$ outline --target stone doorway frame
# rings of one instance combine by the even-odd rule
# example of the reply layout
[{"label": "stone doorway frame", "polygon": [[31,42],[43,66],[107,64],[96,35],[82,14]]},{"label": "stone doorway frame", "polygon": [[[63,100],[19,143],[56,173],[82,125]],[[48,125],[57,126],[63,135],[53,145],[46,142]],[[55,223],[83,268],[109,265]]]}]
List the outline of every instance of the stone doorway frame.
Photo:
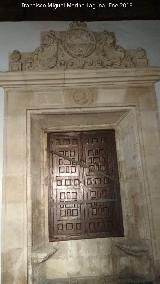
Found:
[{"label": "stone doorway frame", "polygon": [[[95,106],[94,108],[90,107],[82,107],[80,111],[79,108],[55,109],[27,110],[28,122],[28,147],[29,153],[33,153],[33,159],[35,160],[36,151],[41,154],[41,158],[44,163],[40,172],[39,180],[41,180],[41,195],[42,197],[41,204],[45,204],[42,215],[41,214],[41,210],[37,213],[38,219],[41,217],[41,221],[39,225],[43,223],[41,235],[42,237],[38,245],[38,236],[35,237],[35,248],[33,242],[34,234],[32,229],[31,242],[28,247],[32,247],[29,255],[33,270],[32,271],[32,276],[36,279],[34,283],[44,283],[45,279],[45,265],[40,263],[52,256],[55,252],[54,248],[54,243],[49,243],[48,238],[48,194],[44,194],[48,192],[48,183],[44,184],[44,180],[46,180],[49,174],[48,172],[47,159],[47,132],[56,132],[73,131],[77,129],[86,131],[89,130],[102,129],[100,130],[113,129],[116,131],[116,137],[117,151],[120,179],[121,197],[123,213],[124,233],[124,237],[111,238],[113,244],[124,242],[133,241],[132,235],[136,235],[136,241],[140,242],[140,245],[144,245],[141,241],[146,243],[149,250],[149,254],[153,254],[152,247],[152,243],[147,239],[150,239],[151,229],[146,218],[137,224],[130,224],[131,220],[130,219],[132,213],[135,220],[137,214],[131,212],[129,207],[133,209],[133,203],[131,200],[131,195],[137,194],[133,192],[127,193],[127,185],[125,180],[130,179],[128,172],[130,167],[129,161],[126,156],[126,166],[123,162],[123,157],[125,149],[128,145],[122,142],[123,140],[123,131],[128,131],[130,127],[133,131],[133,135],[128,136],[129,143],[134,153],[130,154],[138,156],[135,165],[135,172],[137,167],[138,172],[134,175],[143,175],[141,156],[140,149],[140,143],[138,135],[138,130],[136,114],[136,106],[132,105],[133,106],[120,106],[116,107],[110,106],[101,107]],[[36,144],[33,147],[34,150],[32,151],[32,144],[29,138],[34,141],[37,134],[41,140],[41,147],[38,148]],[[67,125],[56,126],[57,119],[59,124],[65,113],[69,117]],[[29,157],[28,162],[28,177],[32,176],[29,172],[34,172],[34,164],[33,169],[30,162],[31,158]],[[33,190],[32,186],[28,186],[28,199],[32,200],[31,195]],[[144,186],[140,188],[141,199],[145,200]],[[92,116],[92,121],[87,126],[84,122],[89,116]],[[33,133],[29,130],[32,123],[35,123]],[[79,128],[80,116],[83,116],[83,120],[84,126],[81,121]],[[30,221],[32,224],[33,217],[29,211]],[[145,214],[147,215],[150,209],[145,208]],[[103,115],[103,119],[98,119],[98,115]],[[132,182],[128,182],[128,187],[132,187]],[[153,266],[153,258],[149,264]],[[95,120],[97,123],[94,122],[93,115],[95,116]],[[113,270],[112,273],[119,274]],[[103,120],[103,125],[99,120]],[[74,116],[74,126],[73,123],[73,114]],[[104,123],[105,118],[107,122],[109,123]],[[48,114],[50,118],[47,120]],[[144,223],[148,223],[147,227]],[[150,271],[151,275],[154,271]],[[56,119],[57,115],[60,118]],[[38,163],[35,167],[38,168]],[[39,134],[37,130],[39,127]],[[36,227],[35,232],[38,230]]]},{"label": "stone doorway frame", "polygon": [[[19,284],[33,283],[29,255],[31,259],[31,243],[27,236],[31,235],[31,228],[29,225],[29,217],[31,210],[31,203],[28,199],[26,188],[30,183],[30,172],[27,172],[26,157],[30,160],[28,146],[31,142],[27,139],[29,132],[27,127],[29,119],[28,114],[37,115],[51,113],[53,108],[58,113],[62,110],[80,113],[85,109],[90,112],[92,108],[99,110],[107,108],[114,109],[130,109],[129,114],[135,118],[138,123],[139,143],[141,153],[143,173],[147,179],[145,187],[146,197],[145,203],[148,216],[145,225],[146,228],[145,239],[149,240],[148,245],[154,260],[154,274],[159,265],[160,257],[157,252],[158,244],[158,232],[154,229],[157,224],[156,213],[153,212],[154,193],[158,194],[156,187],[159,177],[156,173],[154,178],[153,166],[149,155],[150,151],[155,159],[157,167],[160,160],[156,150],[159,145],[159,134],[157,112],[157,108],[154,87],[154,82],[160,79],[160,70],[157,68],[148,68],[146,69],[123,69],[97,70],[96,72],[92,70],[82,71],[47,71],[43,72],[3,73],[0,76],[0,84],[5,90],[5,152],[4,177],[4,188],[3,195],[4,209],[3,213],[5,242],[3,242],[4,247],[3,256],[3,270],[4,274],[2,283],[8,284],[13,283]],[[151,149],[148,143],[150,126],[145,121],[149,115],[152,120],[154,140]],[[18,151],[13,152],[13,148],[17,145],[18,139],[21,141]],[[19,168],[15,169],[15,161],[21,164],[21,172],[18,172]],[[8,237],[16,231],[16,236],[12,240]],[[48,127],[44,132],[53,130],[53,127]],[[76,91],[80,89],[79,97],[76,96]],[[13,216],[18,217],[18,222],[13,219]],[[34,252],[33,254],[34,261],[37,256]],[[8,142],[11,138],[12,144]],[[116,257],[117,251],[113,253]],[[152,176],[148,173],[152,171]],[[22,272],[17,273],[17,269]],[[9,193],[13,190],[13,194]]]}]

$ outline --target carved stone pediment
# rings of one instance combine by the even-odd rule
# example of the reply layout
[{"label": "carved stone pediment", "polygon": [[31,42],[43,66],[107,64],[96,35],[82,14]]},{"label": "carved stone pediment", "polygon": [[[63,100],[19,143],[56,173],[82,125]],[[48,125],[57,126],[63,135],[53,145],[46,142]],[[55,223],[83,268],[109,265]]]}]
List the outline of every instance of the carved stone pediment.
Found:
[{"label": "carved stone pediment", "polygon": [[102,32],[93,32],[88,30],[86,23],[80,22],[72,22],[67,31],[52,31],[42,32],[41,35],[40,47],[36,48],[33,52],[26,52],[22,53],[15,49],[9,56],[9,70],[12,71],[41,70],[58,69],[62,70],[71,69],[86,69],[109,68],[122,68],[141,67],[145,67],[149,64],[145,50],[141,48],[129,50],[125,49],[117,44],[114,33],[106,31]]}]

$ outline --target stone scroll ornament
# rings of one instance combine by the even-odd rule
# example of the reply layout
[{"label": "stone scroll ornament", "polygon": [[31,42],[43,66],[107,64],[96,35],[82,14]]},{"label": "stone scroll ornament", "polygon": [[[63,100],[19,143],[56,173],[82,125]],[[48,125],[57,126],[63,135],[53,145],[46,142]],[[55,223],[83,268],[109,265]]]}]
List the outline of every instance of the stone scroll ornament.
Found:
[{"label": "stone scroll ornament", "polygon": [[75,22],[70,23],[68,31],[49,31],[41,33],[41,40],[40,47],[36,48],[33,52],[22,52],[15,50],[9,55],[9,70],[14,72],[18,71],[39,70],[44,70],[57,69],[61,70],[72,69],[86,69],[109,68],[124,68],[145,67],[149,64],[145,50],[141,48],[135,49],[125,49],[117,44],[115,36],[113,32],[103,31],[105,32],[92,32],[87,29],[87,24],[83,22]]}]

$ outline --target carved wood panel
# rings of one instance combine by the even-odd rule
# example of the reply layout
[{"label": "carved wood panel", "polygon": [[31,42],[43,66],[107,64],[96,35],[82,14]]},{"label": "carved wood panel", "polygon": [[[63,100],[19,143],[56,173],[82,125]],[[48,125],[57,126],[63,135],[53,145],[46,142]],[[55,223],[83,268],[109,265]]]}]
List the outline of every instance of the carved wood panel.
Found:
[{"label": "carved wood panel", "polygon": [[48,134],[48,147],[50,175],[49,196],[49,237],[50,241],[59,240],[116,236],[123,236],[123,229],[122,214],[120,196],[118,172],[115,137],[114,130],[98,131],[79,132],[67,133],[52,133]]}]

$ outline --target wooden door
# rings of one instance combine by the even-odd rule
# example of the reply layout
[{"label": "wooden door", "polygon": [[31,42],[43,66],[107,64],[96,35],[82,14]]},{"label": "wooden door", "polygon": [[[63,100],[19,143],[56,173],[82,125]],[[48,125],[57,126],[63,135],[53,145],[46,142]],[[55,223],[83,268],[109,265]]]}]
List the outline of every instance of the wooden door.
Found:
[{"label": "wooden door", "polygon": [[52,241],[72,239],[91,238],[115,236],[123,236],[123,228],[118,171],[116,149],[115,138],[115,134],[114,130],[78,132],[66,133],[52,133],[48,134],[48,143],[49,165],[50,174],[49,197],[49,240]]}]

